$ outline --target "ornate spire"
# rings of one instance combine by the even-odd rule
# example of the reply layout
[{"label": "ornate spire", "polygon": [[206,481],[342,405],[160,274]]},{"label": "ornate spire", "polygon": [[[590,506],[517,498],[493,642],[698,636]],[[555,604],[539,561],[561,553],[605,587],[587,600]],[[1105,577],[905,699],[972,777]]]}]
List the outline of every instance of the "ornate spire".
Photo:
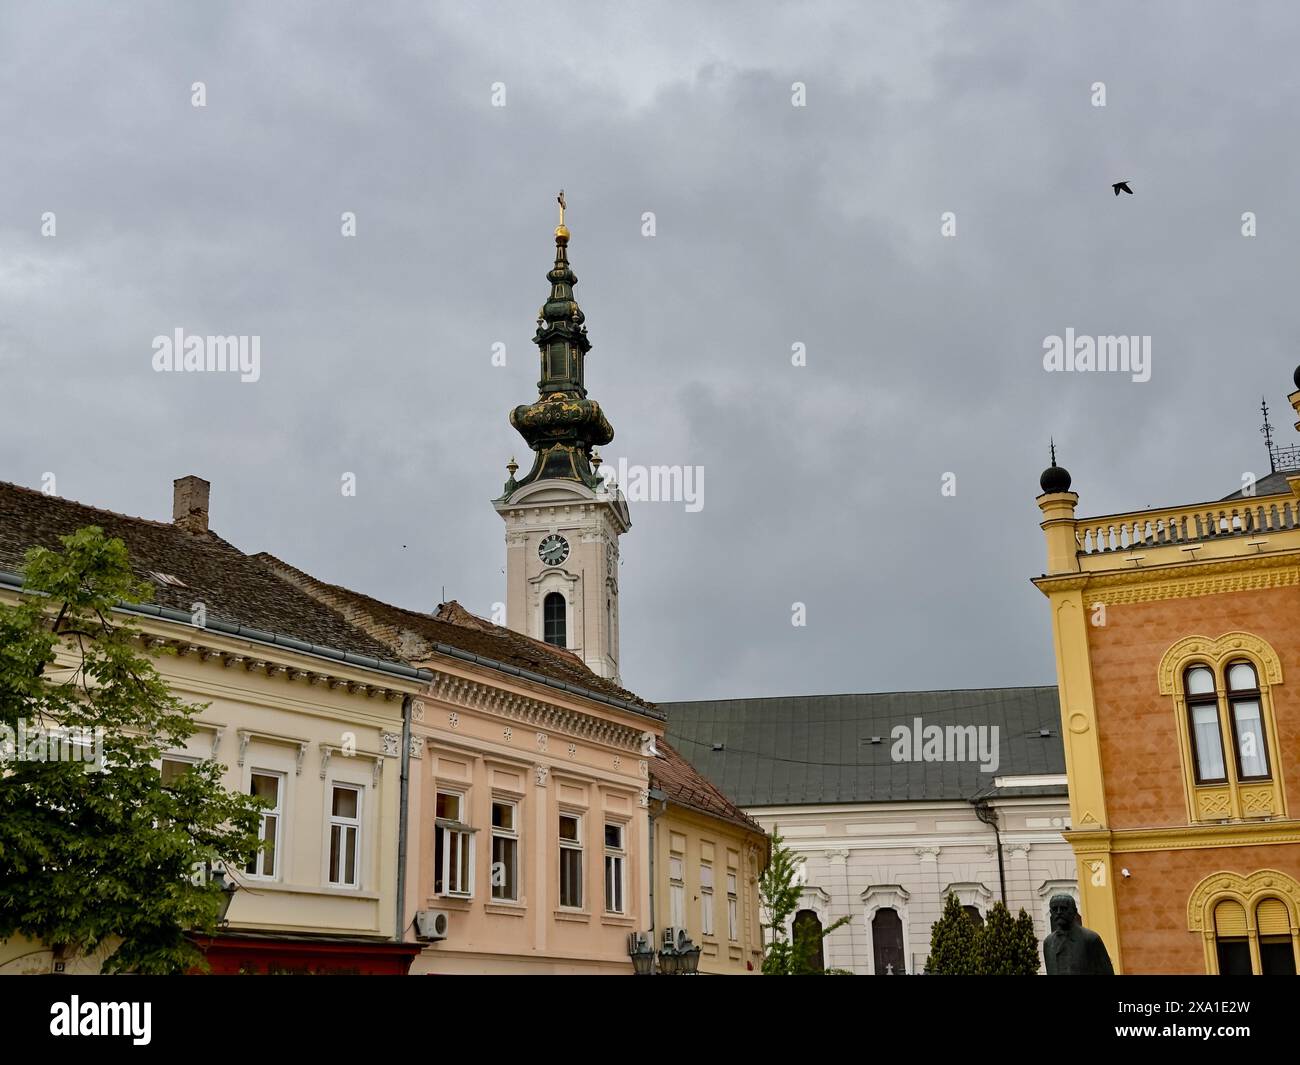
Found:
[{"label": "ornate spire", "polygon": [[1261,397],[1261,408],[1263,415],[1263,424],[1260,431],[1264,437],[1270,460],[1270,472],[1276,472],[1276,457],[1272,433],[1274,428],[1269,421],[1266,397]]},{"label": "ornate spire", "polygon": [[555,231],[555,263],[546,276],[551,286],[549,299],[540,307],[534,341],[540,350],[539,398],[534,404],[517,406],[510,416],[511,423],[537,455],[530,472],[514,484],[519,487],[540,479],[560,479],[580,482],[594,489],[601,483],[591,464],[592,448],[612,441],[613,430],[596,401],[588,399],[585,387],[585,358],[590,348],[584,316],[575,299],[573,289],[577,282],[568,260],[567,248],[571,234],[564,223],[565,199],[562,189],[557,199],[560,209],[560,222]]}]

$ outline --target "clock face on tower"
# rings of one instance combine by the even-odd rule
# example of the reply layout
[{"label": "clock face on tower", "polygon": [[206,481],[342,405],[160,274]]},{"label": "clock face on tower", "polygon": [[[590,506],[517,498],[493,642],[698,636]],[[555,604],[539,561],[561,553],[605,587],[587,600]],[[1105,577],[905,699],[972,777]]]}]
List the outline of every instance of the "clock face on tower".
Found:
[{"label": "clock face on tower", "polygon": [[565,538],[557,534],[550,534],[541,541],[538,547],[538,553],[542,562],[549,566],[555,566],[561,564],[568,558],[570,551],[570,546]]}]

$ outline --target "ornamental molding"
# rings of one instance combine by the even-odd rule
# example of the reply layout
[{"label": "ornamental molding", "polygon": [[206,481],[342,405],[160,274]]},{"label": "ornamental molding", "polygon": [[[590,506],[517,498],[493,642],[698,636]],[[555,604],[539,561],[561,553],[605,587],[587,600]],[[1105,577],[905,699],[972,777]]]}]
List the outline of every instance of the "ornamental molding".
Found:
[{"label": "ornamental molding", "polygon": [[[533,728],[541,737],[548,733],[559,733],[627,751],[638,751],[641,745],[641,731],[588,714],[560,707],[537,698],[505,690],[474,680],[447,673],[435,672],[430,692],[433,696],[446,702],[468,709],[491,714]],[[539,740],[539,747],[545,749],[543,742]]]},{"label": "ornamental molding", "polygon": [[286,685],[303,684],[307,686],[325,684],[329,689],[347,688],[351,694],[362,694],[368,698],[382,696],[387,702],[403,698],[404,692],[384,685],[363,683],[328,672],[305,669],[298,666],[292,667],[258,658],[235,654],[206,644],[200,640],[182,639],[165,639],[148,634],[139,634],[139,641],[153,655],[163,648],[171,648],[180,658],[194,653],[204,663],[215,658],[227,669],[242,668],[245,672],[263,674],[270,678],[282,677]]},{"label": "ornamental molding", "polygon": [[1176,682],[1184,666],[1195,660],[1203,660],[1217,668],[1233,657],[1243,654],[1253,658],[1263,669],[1265,682],[1270,685],[1281,684],[1282,670],[1279,657],[1270,645],[1262,639],[1246,632],[1235,631],[1226,633],[1216,639],[1197,635],[1189,636],[1179,640],[1166,650],[1161,660],[1158,673],[1160,694],[1173,695],[1177,691]]},{"label": "ornamental molding", "polygon": [[1246,876],[1230,871],[1222,871],[1211,874],[1199,882],[1189,896],[1187,914],[1189,931],[1211,934],[1214,928],[1213,912],[1218,903],[1225,900],[1234,900],[1241,904],[1245,911],[1249,936],[1256,936],[1256,908],[1263,899],[1273,898],[1281,900],[1287,908],[1291,935],[1296,936],[1300,931],[1297,915],[1300,910],[1300,883],[1287,874],[1273,869],[1263,869]]},{"label": "ornamental molding", "polygon": [[1062,834],[1075,851],[1076,858],[1090,858],[1112,854],[1193,849],[1300,844],[1300,823],[1293,821],[1256,821],[1157,829],[1071,831]]},{"label": "ornamental molding", "polygon": [[1183,564],[1166,568],[1132,569],[1115,572],[1087,572],[1041,577],[1033,582],[1045,591],[1087,590],[1089,603],[1115,605],[1172,600],[1242,591],[1275,589],[1300,585],[1300,566],[1295,563],[1293,553],[1282,556],[1241,556],[1229,559],[1210,559],[1198,564]]}]

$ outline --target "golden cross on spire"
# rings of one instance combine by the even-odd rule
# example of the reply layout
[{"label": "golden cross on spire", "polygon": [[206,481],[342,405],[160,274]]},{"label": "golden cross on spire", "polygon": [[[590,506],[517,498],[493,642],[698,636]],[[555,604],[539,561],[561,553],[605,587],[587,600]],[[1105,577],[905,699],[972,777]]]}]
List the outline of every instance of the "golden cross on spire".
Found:
[{"label": "golden cross on spire", "polygon": [[557,199],[560,210],[559,222],[560,226],[564,226],[564,212],[566,208],[566,203],[563,189],[561,189]]}]

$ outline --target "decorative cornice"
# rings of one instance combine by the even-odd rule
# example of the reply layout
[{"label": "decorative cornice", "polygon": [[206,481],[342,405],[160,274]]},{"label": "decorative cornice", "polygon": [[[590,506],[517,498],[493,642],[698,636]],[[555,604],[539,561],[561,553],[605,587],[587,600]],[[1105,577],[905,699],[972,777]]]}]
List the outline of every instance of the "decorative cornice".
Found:
[{"label": "decorative cornice", "polygon": [[638,750],[641,745],[641,731],[588,714],[561,707],[534,697],[515,693],[471,679],[435,670],[430,690],[433,697],[469,709],[492,714],[533,728],[539,732],[539,748],[546,749],[542,737],[548,732],[555,732],[628,751]]},{"label": "decorative cornice", "polygon": [[287,666],[283,664],[235,654],[197,640],[187,639],[165,639],[142,633],[139,637],[141,643],[152,652],[164,647],[171,647],[180,658],[195,653],[204,664],[213,658],[218,658],[226,669],[241,667],[249,673],[261,673],[271,678],[283,676],[287,684],[302,683],[308,685],[326,684],[330,689],[346,688],[354,694],[363,693],[368,697],[383,695],[388,702],[401,698],[404,692],[381,685],[364,684],[332,673]]},{"label": "decorative cornice", "polygon": [[1228,559],[1208,559],[1203,562],[1133,569],[1087,572],[1035,578],[1033,583],[1046,593],[1088,589],[1090,602],[1114,605],[1173,600],[1241,591],[1266,590],[1300,585],[1300,566],[1293,551],[1282,554],[1241,556]]},{"label": "decorative cornice", "polygon": [[1148,829],[1073,831],[1062,833],[1079,857],[1123,853],[1294,844],[1300,843],[1300,820],[1280,820]]}]

